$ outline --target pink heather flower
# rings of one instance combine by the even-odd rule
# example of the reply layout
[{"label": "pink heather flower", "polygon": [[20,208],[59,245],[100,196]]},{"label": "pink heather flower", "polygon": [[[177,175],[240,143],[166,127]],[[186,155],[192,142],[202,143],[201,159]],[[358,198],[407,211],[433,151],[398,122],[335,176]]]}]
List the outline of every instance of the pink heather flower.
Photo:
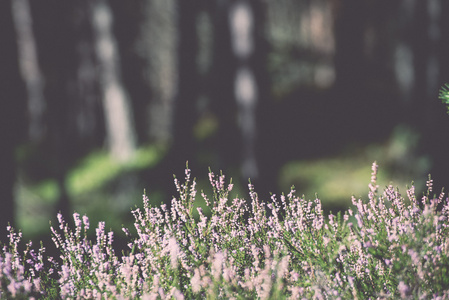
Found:
[{"label": "pink heather flower", "polygon": [[410,250],[409,248],[408,253],[411,258],[414,265],[417,266],[420,262],[420,258],[417,252],[411,249]]},{"label": "pink heather flower", "polygon": [[96,227],[97,244],[101,244],[102,243],[102,239],[104,235],[105,222],[99,222],[97,229]]},{"label": "pink heather flower", "polygon": [[222,190],[224,189],[225,179],[225,175],[221,175],[220,174],[219,179],[217,183],[217,188],[218,190]]},{"label": "pink heather flower", "polygon": [[18,292],[19,285],[18,282],[17,284],[13,278],[10,283],[7,287],[8,291],[10,292],[13,297],[15,297],[17,292]]},{"label": "pink heather flower", "polygon": [[271,253],[270,248],[268,245],[263,245],[264,254],[266,259],[270,258],[271,257]]},{"label": "pink heather flower", "polygon": [[299,299],[299,296],[303,294],[304,292],[304,288],[300,287],[297,287],[295,286],[291,288],[292,294],[291,298],[289,299]]},{"label": "pink heather flower", "polygon": [[214,178],[214,174],[213,172],[209,172],[208,177],[209,175],[209,180],[213,188],[214,186],[215,188]]},{"label": "pink heather flower", "polygon": [[444,198],[445,193],[442,191],[441,191],[439,196],[438,199],[438,203],[442,203]]},{"label": "pink heather flower", "polygon": [[224,260],[224,256],[222,252],[220,251],[221,252],[217,252],[214,256],[212,267],[212,273],[214,277],[214,280],[218,280],[222,274],[222,265]]},{"label": "pink heather flower", "polygon": [[194,275],[191,279],[192,290],[194,293],[198,293],[201,289],[201,277],[198,269],[195,269],[194,271]]},{"label": "pink heather flower", "polygon": [[196,181],[193,181],[190,189],[190,197],[193,199],[195,199],[197,193],[196,186]]},{"label": "pink heather flower", "polygon": [[299,273],[295,272],[291,272],[290,277],[291,275],[291,278],[295,283],[300,277]]},{"label": "pink heather flower", "polygon": [[113,231],[109,231],[111,232],[108,232],[108,244],[111,245],[113,241]]},{"label": "pink heather flower", "polygon": [[172,237],[169,240],[169,242],[168,246],[170,255],[171,263],[172,268],[175,269],[177,268],[178,262],[179,247],[177,243],[176,238]]},{"label": "pink heather flower", "polygon": [[426,181],[426,185],[428,189],[428,192],[431,193],[432,191],[433,185],[433,181],[430,177],[429,175],[429,179]]},{"label": "pink heather flower", "polygon": [[353,288],[354,286],[354,277],[350,276],[348,276],[348,281],[351,287]]},{"label": "pink heather flower", "polygon": [[398,290],[400,293],[402,299],[403,297],[403,299],[407,297],[407,294],[409,290],[409,288],[403,281],[400,281],[399,285],[398,283]]},{"label": "pink heather flower", "polygon": [[279,280],[283,278],[288,273],[288,269],[290,258],[291,257],[287,255],[282,258],[278,266],[278,278]]},{"label": "pink heather flower", "polygon": [[61,213],[58,213],[57,216],[58,221],[60,225],[61,226],[59,226],[61,230],[63,229],[63,225],[64,221]]},{"label": "pink heather flower", "polygon": [[375,183],[377,183],[377,176],[378,166],[375,160],[372,165],[371,182],[369,185],[370,193],[370,199],[373,199],[374,195],[374,194],[377,190],[379,186]]},{"label": "pink heather flower", "polygon": [[35,278],[31,281],[33,281],[33,284],[36,289],[37,292],[40,292],[41,290],[41,278]]},{"label": "pink heather flower", "polygon": [[359,214],[356,214],[355,217],[357,221],[358,227],[361,228],[363,227],[363,222]]},{"label": "pink heather flower", "polygon": [[130,235],[129,229],[124,227],[123,226],[122,230],[125,234],[128,238]]},{"label": "pink heather flower", "polygon": [[416,200],[415,193],[415,187],[413,184],[407,191],[407,195],[410,201],[411,200],[414,204]]},{"label": "pink heather flower", "polygon": [[203,192],[201,192],[201,196],[202,196],[206,204],[206,206],[210,206],[210,201],[206,194]]},{"label": "pink heather flower", "polygon": [[172,288],[174,289],[173,293],[173,297],[177,300],[184,300],[184,296],[178,289]]},{"label": "pink heather flower", "polygon": [[38,272],[42,270],[43,270],[44,265],[41,263],[36,263],[34,266],[35,270]]},{"label": "pink heather flower", "polygon": [[85,214],[83,217],[83,223],[86,230],[89,229],[89,224],[90,226],[89,222],[89,219]]},{"label": "pink heather flower", "polygon": [[79,217],[80,216],[78,212],[77,214],[76,211],[73,215],[74,221],[76,227],[81,227],[82,225],[82,223]]}]

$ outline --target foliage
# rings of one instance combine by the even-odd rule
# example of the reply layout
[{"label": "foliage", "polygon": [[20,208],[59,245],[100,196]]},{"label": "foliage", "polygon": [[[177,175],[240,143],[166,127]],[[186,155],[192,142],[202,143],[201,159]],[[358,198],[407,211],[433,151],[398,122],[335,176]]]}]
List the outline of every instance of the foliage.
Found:
[{"label": "foliage", "polygon": [[447,112],[449,115],[449,84],[445,84],[445,85],[441,87],[439,95],[439,99],[442,100],[442,103],[447,105]]},{"label": "foliage", "polygon": [[[0,252],[0,298],[52,298],[181,299],[285,299],[314,298],[318,299],[417,298],[449,299],[449,224],[449,200],[441,194],[438,198],[432,197],[432,179],[427,180],[427,193],[418,200],[413,186],[407,190],[407,200],[390,185],[380,194],[377,183],[377,166],[374,162],[367,202],[353,197],[353,208],[342,214],[324,216],[319,198],[309,201],[296,195],[294,188],[286,195],[272,196],[269,202],[261,201],[250,182],[248,200],[228,196],[233,188],[232,180],[226,185],[224,174],[217,176],[210,170],[209,178],[213,193],[209,197],[203,192],[197,193],[196,183],[187,167],[183,184],[175,177],[175,184],[180,196],[172,199],[171,206],[152,207],[147,196],[143,195],[143,207],[131,211],[136,221],[134,234],[123,228],[129,239],[128,251],[118,256],[113,249],[114,232],[105,233],[105,222],[98,223],[95,242],[87,238],[90,226],[88,217],[74,213],[74,230],[58,215],[59,226],[51,229],[53,240],[60,253],[59,257],[46,256],[43,244],[37,252],[28,244],[24,251],[18,250],[21,234],[9,228],[10,243]],[[204,214],[201,207],[197,207],[198,217],[193,217],[194,204],[201,197],[211,211],[210,217]]]}]

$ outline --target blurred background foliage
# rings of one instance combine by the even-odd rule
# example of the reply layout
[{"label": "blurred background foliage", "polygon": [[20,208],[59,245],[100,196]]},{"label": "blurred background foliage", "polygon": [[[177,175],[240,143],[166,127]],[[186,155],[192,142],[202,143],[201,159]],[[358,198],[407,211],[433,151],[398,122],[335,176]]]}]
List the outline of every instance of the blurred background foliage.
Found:
[{"label": "blurred background foliage", "polygon": [[92,224],[102,220],[120,235],[122,225],[132,225],[131,208],[140,204],[144,191],[155,205],[168,202],[175,193],[173,174],[183,179],[186,160],[198,180],[199,188],[209,192],[207,174],[208,166],[218,175],[221,169],[236,184],[234,195],[246,197],[248,178],[254,183],[260,197],[267,200],[271,193],[289,192],[291,186],[310,200],[318,195],[327,211],[338,211],[350,206],[351,196],[366,197],[373,160],[380,164],[379,185],[398,185],[403,193],[414,181],[420,193],[430,172],[435,180],[435,194],[448,183],[447,136],[449,120],[438,98],[439,86],[448,81],[449,19],[443,17],[449,10],[449,2],[442,0],[313,0],[138,0],[134,1],[100,0],[58,1],[5,0],[0,3],[0,60],[1,222],[2,238],[7,237],[4,228],[8,221],[22,229],[26,239],[49,236],[48,223],[60,210],[68,220],[73,211],[89,215]]}]

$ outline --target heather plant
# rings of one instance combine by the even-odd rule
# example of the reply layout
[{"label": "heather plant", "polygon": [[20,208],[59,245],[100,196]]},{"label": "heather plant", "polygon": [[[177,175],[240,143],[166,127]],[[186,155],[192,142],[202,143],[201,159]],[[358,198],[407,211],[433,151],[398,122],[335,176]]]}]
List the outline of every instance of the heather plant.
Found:
[{"label": "heather plant", "polygon": [[[0,298],[127,299],[360,299],[376,298],[385,299],[449,299],[449,231],[448,226],[449,202],[442,192],[438,197],[432,196],[432,179],[427,180],[427,192],[421,198],[416,195],[414,186],[407,189],[405,198],[391,185],[380,192],[377,183],[377,164],[373,163],[367,200],[352,198],[353,207],[342,213],[325,216],[318,197],[310,201],[296,195],[294,187],[288,194],[274,195],[267,201],[261,200],[250,182],[248,199],[230,197],[233,187],[232,180],[227,183],[224,174],[216,175],[209,170],[211,193],[199,192],[188,168],[183,182],[175,178],[174,182],[179,195],[171,200],[170,205],[152,206],[148,197],[143,195],[143,206],[132,211],[135,220],[134,229],[122,228],[128,238],[128,250],[118,255],[114,250],[114,233],[105,231],[105,222],[98,223],[95,240],[88,239],[90,226],[88,217],[73,213],[74,229],[58,214],[58,226],[51,228],[52,238],[61,256],[54,258],[46,255],[43,245],[35,253],[30,242],[22,252],[18,247],[22,235],[10,228],[10,244],[4,247],[0,255]],[[194,203],[203,200],[210,214]]]}]

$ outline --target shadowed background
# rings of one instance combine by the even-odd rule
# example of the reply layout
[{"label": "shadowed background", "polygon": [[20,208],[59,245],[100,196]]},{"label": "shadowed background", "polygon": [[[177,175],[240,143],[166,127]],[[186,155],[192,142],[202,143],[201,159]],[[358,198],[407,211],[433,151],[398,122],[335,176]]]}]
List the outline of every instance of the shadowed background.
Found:
[{"label": "shadowed background", "polygon": [[370,179],[371,165],[375,159],[380,166],[379,177],[381,187],[391,183],[403,190],[414,181],[421,192],[429,172],[435,180],[435,193],[448,183],[447,137],[449,118],[438,98],[439,86],[448,81],[449,19],[442,17],[449,12],[449,2],[442,0],[417,1],[357,0],[142,0],[134,1],[100,0],[58,1],[5,0],[0,3],[0,134],[1,148],[0,162],[1,235],[5,241],[7,222],[22,230],[26,238],[42,238],[49,235],[49,219],[54,221],[59,210],[69,220],[73,211],[89,215],[92,224],[102,220],[119,234],[121,225],[131,226],[130,208],[140,204],[144,190],[155,205],[169,201],[175,193],[172,174],[182,178],[187,160],[201,188],[207,190],[207,167],[217,173],[221,170],[236,183],[236,194],[245,197],[249,177],[262,199],[268,199],[271,193],[288,192],[292,185],[309,200],[318,193],[326,211],[346,209],[352,196],[365,197]]}]

